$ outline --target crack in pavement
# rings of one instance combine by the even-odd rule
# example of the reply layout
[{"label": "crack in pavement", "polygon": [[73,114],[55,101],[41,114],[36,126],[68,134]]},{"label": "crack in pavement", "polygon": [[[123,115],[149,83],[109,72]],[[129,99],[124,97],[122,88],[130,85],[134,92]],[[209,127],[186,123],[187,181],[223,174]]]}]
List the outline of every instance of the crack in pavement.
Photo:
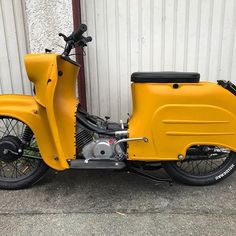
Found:
[{"label": "crack in pavement", "polygon": [[0,215],[3,216],[25,215],[63,215],[82,214],[92,214],[96,215],[121,213],[127,215],[136,215],[153,214],[174,215],[205,215],[218,216],[216,215],[232,216],[236,216],[236,211],[232,210],[222,211],[202,211],[204,210],[199,211],[193,210],[195,211],[187,211],[184,209],[176,209],[173,211],[174,210],[168,211],[134,211],[129,212],[121,210],[115,211],[100,211],[96,212],[84,211],[73,211],[51,212],[31,211],[25,211],[13,212],[9,211],[3,212],[0,211]]}]

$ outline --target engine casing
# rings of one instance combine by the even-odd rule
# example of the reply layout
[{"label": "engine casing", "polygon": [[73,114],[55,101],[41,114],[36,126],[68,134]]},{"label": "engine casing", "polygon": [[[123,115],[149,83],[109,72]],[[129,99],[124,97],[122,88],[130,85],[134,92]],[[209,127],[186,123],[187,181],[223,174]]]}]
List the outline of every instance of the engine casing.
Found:
[{"label": "engine casing", "polygon": [[84,146],[82,150],[82,154],[85,159],[106,159],[104,160],[110,159],[108,160],[116,159],[117,153],[123,153],[123,150],[121,145],[116,146],[116,153],[114,148],[115,146],[115,142],[118,141],[114,138],[100,138],[100,139],[93,141]]}]

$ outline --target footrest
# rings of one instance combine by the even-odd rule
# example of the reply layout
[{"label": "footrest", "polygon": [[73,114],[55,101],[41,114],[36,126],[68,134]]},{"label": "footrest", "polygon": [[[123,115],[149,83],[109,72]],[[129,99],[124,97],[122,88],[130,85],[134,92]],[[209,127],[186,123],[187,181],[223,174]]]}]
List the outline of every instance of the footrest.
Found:
[{"label": "footrest", "polygon": [[76,160],[72,160],[70,163],[70,168],[73,169],[95,169],[93,170],[100,169],[104,170],[107,169],[111,169],[109,170],[115,169],[119,170],[125,168],[126,166],[126,164],[125,163],[120,161],[98,160],[90,160],[82,159],[78,159]]}]

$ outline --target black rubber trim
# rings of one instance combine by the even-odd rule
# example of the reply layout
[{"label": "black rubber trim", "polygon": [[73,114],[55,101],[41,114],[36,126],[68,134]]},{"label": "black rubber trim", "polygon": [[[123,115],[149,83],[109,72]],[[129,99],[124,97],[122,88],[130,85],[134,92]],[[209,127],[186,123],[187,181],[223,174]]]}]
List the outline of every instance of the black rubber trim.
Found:
[{"label": "black rubber trim", "polygon": [[198,83],[200,79],[200,74],[195,72],[136,72],[131,75],[131,81],[135,83]]},{"label": "black rubber trim", "polygon": [[221,80],[217,80],[218,84],[229,91],[236,96],[236,87],[232,82],[228,81]]}]

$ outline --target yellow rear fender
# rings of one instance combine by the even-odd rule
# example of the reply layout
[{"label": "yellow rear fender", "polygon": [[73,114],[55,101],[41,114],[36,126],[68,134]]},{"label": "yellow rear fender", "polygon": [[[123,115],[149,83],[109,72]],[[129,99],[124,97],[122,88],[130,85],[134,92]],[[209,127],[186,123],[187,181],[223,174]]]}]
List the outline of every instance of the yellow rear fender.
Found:
[{"label": "yellow rear fender", "polygon": [[45,163],[49,166],[53,168],[58,170],[62,170],[69,167],[67,161],[58,159],[58,157],[54,141],[47,118],[46,109],[38,104],[32,96],[18,95],[0,95],[0,116],[6,116],[10,117],[15,118],[23,122],[29,126],[35,135],[38,146],[40,150],[41,155]]}]

